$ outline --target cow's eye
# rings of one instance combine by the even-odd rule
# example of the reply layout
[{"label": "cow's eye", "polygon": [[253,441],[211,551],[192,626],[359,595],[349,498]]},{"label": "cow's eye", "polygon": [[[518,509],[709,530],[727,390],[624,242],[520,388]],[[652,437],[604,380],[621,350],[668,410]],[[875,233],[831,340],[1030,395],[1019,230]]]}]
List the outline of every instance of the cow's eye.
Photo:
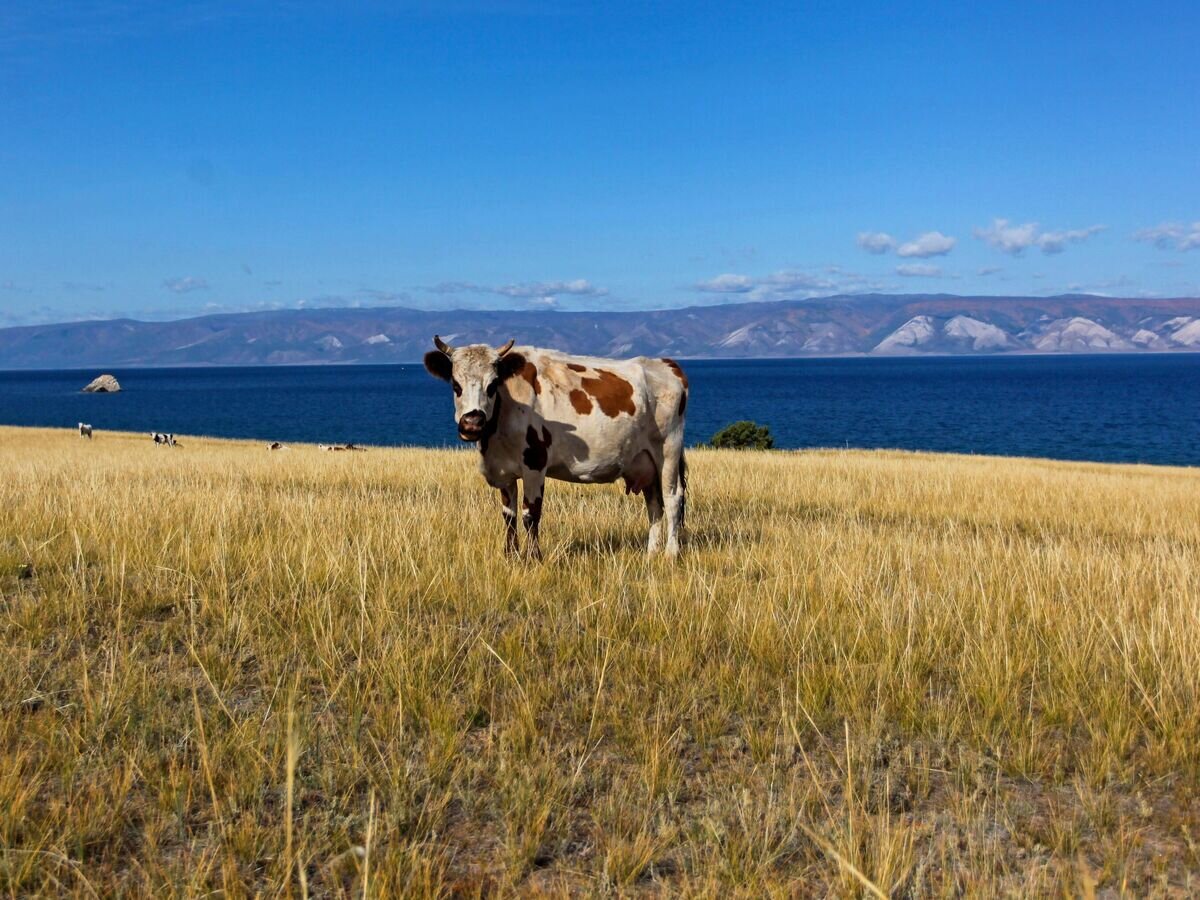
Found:
[{"label": "cow's eye", "polygon": [[494,396],[498,387],[499,379],[493,379],[488,385],[486,391],[488,396],[490,397]]},{"label": "cow's eye", "polygon": [[452,387],[454,392],[456,396],[461,396],[462,392],[462,387],[457,380],[452,380]]}]

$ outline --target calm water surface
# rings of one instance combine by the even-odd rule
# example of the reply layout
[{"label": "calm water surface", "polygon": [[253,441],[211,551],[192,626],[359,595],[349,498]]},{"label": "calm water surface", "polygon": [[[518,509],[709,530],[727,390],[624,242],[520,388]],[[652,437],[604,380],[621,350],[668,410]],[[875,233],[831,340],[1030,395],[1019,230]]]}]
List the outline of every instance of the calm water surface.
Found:
[{"label": "calm water surface", "polygon": [[[687,423],[689,444],[705,440],[730,421],[747,418],[770,425],[779,447],[876,447],[1089,460],[1200,465],[1200,354],[1179,355],[746,361],[696,361],[684,363],[692,384]],[[450,389],[415,365],[383,366],[113,370],[125,389],[118,395],[83,395],[80,390],[98,371],[0,372],[0,424],[70,427],[83,420],[101,430],[154,431],[299,442],[351,442],[385,445],[446,445],[456,443]]]}]

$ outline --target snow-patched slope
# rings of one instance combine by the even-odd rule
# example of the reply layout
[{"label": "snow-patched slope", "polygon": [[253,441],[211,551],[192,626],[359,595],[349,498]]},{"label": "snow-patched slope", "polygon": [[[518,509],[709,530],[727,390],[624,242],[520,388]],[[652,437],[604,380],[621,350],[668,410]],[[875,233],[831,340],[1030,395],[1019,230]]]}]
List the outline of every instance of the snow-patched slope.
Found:
[{"label": "snow-patched slope", "polygon": [[909,320],[878,343],[873,351],[878,353],[901,352],[915,349],[932,341],[937,334],[933,318],[925,315],[919,315]]},{"label": "snow-patched slope", "polygon": [[1032,344],[1035,349],[1046,352],[1082,352],[1092,350],[1112,350],[1131,349],[1132,345],[1123,338],[1099,323],[1087,318],[1077,316],[1071,318],[1057,319],[1046,324],[1032,339]]},{"label": "snow-patched slope", "polygon": [[973,349],[980,350],[1006,349],[1012,345],[1012,340],[1007,333],[995,325],[964,315],[958,315],[948,321],[943,328],[944,335],[955,339],[969,341]]},{"label": "snow-patched slope", "polygon": [[1183,346],[1194,347],[1200,347],[1200,319],[1194,319],[1176,330],[1170,336],[1172,341]]},{"label": "snow-patched slope", "polygon": [[364,339],[363,343],[367,345],[372,345],[387,344],[391,342],[387,335],[380,333]]},{"label": "snow-patched slope", "polygon": [[754,342],[754,331],[756,327],[756,323],[752,323],[741,327],[728,334],[717,343],[717,347],[730,348],[749,345]]},{"label": "snow-patched slope", "polygon": [[1131,341],[1135,344],[1146,349],[1159,349],[1168,347],[1167,342],[1157,333],[1148,329],[1142,328],[1132,335]]}]

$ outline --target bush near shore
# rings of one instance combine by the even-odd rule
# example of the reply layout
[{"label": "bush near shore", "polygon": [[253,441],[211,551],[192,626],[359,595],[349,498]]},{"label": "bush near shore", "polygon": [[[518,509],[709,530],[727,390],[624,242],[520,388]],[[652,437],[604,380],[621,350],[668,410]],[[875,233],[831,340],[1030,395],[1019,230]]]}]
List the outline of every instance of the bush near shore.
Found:
[{"label": "bush near shore", "polygon": [[7,894],[193,896],[205,893],[409,896],[637,893],[711,895],[1195,894],[1200,870],[1200,471],[878,452],[690,452],[689,543],[679,563],[644,557],[645,511],[617,488],[547,484],[542,565],[504,559],[500,508],[466,453],[405,449],[341,455],[190,438],[175,452],[154,448],[146,438],[0,428],[0,890]]}]

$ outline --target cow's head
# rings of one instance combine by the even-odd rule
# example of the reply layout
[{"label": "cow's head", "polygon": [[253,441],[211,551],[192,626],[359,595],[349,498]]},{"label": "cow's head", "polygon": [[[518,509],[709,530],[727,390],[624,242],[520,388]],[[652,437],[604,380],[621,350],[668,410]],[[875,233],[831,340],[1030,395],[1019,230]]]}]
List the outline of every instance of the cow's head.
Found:
[{"label": "cow's head", "polygon": [[434,342],[437,350],[425,354],[424,364],[429,373],[451,384],[454,392],[455,418],[460,439],[464,441],[477,441],[482,437],[486,423],[492,418],[501,383],[524,366],[525,360],[520,354],[510,352],[515,342],[511,340],[497,350],[486,344],[477,344],[454,348],[435,335]]}]

